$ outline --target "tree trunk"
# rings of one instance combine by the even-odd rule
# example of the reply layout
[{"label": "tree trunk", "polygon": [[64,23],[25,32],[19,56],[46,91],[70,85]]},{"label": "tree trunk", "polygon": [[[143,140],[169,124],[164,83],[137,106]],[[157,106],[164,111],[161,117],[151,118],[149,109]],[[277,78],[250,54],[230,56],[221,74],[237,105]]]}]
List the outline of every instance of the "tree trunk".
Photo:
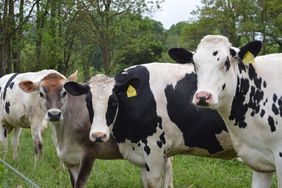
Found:
[{"label": "tree trunk", "polygon": [[103,62],[105,73],[106,74],[108,75],[109,74],[110,62],[110,48],[105,44],[101,44],[101,46],[100,46],[103,58]]}]

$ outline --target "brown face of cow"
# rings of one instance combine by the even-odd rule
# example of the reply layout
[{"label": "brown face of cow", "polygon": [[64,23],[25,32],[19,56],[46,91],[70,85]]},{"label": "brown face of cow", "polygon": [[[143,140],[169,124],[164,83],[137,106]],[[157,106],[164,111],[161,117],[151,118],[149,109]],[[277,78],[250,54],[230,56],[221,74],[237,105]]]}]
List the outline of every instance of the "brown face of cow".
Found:
[{"label": "brown face of cow", "polygon": [[42,79],[39,85],[39,94],[42,100],[42,107],[46,109],[47,112],[45,118],[48,121],[54,122],[58,121],[62,119],[62,111],[65,107],[66,103],[66,92],[63,87],[65,82],[66,82],[66,79],[60,75],[55,73],[51,73]]}]

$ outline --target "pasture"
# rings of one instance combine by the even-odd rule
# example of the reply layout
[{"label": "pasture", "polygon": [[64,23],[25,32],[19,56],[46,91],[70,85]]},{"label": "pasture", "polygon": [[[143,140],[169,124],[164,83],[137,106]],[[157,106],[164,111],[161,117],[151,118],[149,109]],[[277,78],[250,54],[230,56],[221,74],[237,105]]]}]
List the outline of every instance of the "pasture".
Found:
[{"label": "pasture", "polygon": [[[175,188],[241,188],[250,187],[251,179],[251,170],[240,162],[236,160],[225,161],[216,159],[212,159],[188,156],[181,156],[179,155],[174,157],[173,162],[173,180]],[[67,188],[71,187],[68,171],[61,168],[60,163],[55,151],[51,138],[51,130],[50,127],[44,132],[43,139],[43,158],[38,162],[37,167],[33,170],[34,152],[34,148],[30,134],[30,130],[26,129],[22,131],[18,153],[18,159],[15,161],[12,160],[12,147],[9,145],[9,152],[6,161],[26,176],[31,179],[41,187],[47,188],[51,187],[58,188]],[[142,187],[140,172],[140,170],[127,161],[123,160],[114,160],[110,161],[98,160],[95,163],[91,173],[87,187],[102,188],[107,188],[111,187],[120,188],[133,188]],[[17,188],[20,184],[23,188],[32,187],[1,163],[0,164],[0,188]],[[276,186],[276,176],[273,181],[272,188],[278,187]],[[2,152],[2,147],[0,151]]]}]

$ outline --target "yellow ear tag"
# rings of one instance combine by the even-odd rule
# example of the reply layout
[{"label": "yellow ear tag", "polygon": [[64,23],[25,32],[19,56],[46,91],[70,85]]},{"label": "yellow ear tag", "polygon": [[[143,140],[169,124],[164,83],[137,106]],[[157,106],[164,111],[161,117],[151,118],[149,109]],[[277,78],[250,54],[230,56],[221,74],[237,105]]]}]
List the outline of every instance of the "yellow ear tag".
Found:
[{"label": "yellow ear tag", "polygon": [[243,58],[243,63],[246,64],[250,64],[254,62],[254,55],[248,51],[247,51]]},{"label": "yellow ear tag", "polygon": [[129,84],[127,91],[127,97],[129,98],[137,96],[137,94],[136,90],[133,86]]}]

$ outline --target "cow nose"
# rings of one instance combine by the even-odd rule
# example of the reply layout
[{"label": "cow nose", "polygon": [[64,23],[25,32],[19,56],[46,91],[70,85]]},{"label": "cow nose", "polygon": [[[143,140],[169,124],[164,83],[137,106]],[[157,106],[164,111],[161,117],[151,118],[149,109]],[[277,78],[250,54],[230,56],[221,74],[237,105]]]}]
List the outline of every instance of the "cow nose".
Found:
[{"label": "cow nose", "polygon": [[208,106],[211,102],[212,98],[212,94],[208,92],[204,91],[199,91],[201,92],[197,92],[195,95],[195,103],[200,106]]},{"label": "cow nose", "polygon": [[48,114],[48,117],[49,121],[55,122],[53,121],[59,121],[61,118],[61,114],[62,114],[60,110],[56,109],[52,109],[50,110],[49,110],[47,114]]},{"label": "cow nose", "polygon": [[92,133],[91,136],[91,140],[94,142],[104,142],[106,137],[106,134],[101,132],[94,132],[96,133]]}]

